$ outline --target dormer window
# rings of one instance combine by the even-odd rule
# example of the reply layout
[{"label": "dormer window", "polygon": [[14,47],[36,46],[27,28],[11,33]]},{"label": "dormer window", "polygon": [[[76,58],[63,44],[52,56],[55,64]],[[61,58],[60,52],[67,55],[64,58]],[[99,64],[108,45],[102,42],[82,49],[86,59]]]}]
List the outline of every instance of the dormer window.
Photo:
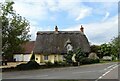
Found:
[{"label": "dormer window", "polygon": [[73,51],[73,48],[71,44],[68,44],[67,47],[67,52],[72,51]]},{"label": "dormer window", "polygon": [[71,42],[69,38],[66,42],[65,46],[67,50],[67,54],[69,51],[73,51],[73,45],[72,47]]}]

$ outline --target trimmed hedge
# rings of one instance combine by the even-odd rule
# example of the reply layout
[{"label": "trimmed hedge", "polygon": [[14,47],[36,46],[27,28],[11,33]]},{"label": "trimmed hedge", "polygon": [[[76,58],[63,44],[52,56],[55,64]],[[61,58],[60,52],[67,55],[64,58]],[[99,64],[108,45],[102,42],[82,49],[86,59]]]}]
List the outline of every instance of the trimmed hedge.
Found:
[{"label": "trimmed hedge", "polygon": [[65,67],[63,66],[68,66],[70,65],[65,62],[57,61],[56,61],[53,63],[49,61],[47,62],[46,63],[46,67],[50,68],[53,67],[63,67],[61,66]]},{"label": "trimmed hedge", "polygon": [[19,70],[24,70],[35,69],[39,69],[40,67],[40,65],[35,61],[29,61],[28,63],[24,63],[19,65],[18,64],[16,68]]},{"label": "trimmed hedge", "polygon": [[72,66],[73,65],[74,66],[78,66],[78,62],[73,62]]},{"label": "trimmed hedge", "polygon": [[82,58],[80,64],[90,64],[99,63],[101,61],[98,59],[94,59],[86,58]]}]

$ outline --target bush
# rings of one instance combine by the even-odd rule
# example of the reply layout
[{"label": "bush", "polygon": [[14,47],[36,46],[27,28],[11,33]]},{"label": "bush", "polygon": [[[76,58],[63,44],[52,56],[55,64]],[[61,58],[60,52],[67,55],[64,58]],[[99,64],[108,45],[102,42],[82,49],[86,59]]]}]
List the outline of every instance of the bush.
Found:
[{"label": "bush", "polygon": [[55,61],[54,64],[55,67],[60,66],[60,63],[57,61]]},{"label": "bush", "polygon": [[73,66],[78,66],[78,62],[73,62]]},{"label": "bush", "polygon": [[26,70],[27,68],[26,69],[26,64],[23,63],[23,64],[16,65],[18,66],[16,68],[20,70]]},{"label": "bush", "polygon": [[19,65],[18,64],[16,68],[20,70],[27,70],[32,69],[36,69],[40,68],[40,65],[35,61],[29,61],[28,63],[24,63]]},{"label": "bush", "polygon": [[49,67],[53,67],[54,64],[52,62],[48,61],[49,62],[45,62],[46,66]]},{"label": "bush", "polygon": [[86,58],[82,58],[80,62],[80,64],[92,64],[92,59]]},{"label": "bush", "polygon": [[98,59],[92,59],[93,61],[93,63],[100,63],[100,60]]},{"label": "bush", "polygon": [[69,65],[65,62],[60,62],[60,66],[67,66]]},{"label": "bush", "polygon": [[27,64],[27,66],[31,69],[36,69],[40,67],[40,65],[35,61],[29,61]]},{"label": "bush", "polygon": [[80,64],[88,64],[99,63],[101,61],[98,59],[94,59],[86,58],[82,58]]}]

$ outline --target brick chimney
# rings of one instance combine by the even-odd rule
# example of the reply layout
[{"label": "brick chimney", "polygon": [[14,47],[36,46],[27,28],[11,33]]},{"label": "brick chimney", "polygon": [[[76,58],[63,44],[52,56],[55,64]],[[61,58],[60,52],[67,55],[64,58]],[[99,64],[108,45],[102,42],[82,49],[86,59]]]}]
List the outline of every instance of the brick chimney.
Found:
[{"label": "brick chimney", "polygon": [[55,32],[58,32],[58,28],[59,27],[55,26]]},{"label": "brick chimney", "polygon": [[84,29],[82,25],[81,26],[80,31],[84,33]]}]

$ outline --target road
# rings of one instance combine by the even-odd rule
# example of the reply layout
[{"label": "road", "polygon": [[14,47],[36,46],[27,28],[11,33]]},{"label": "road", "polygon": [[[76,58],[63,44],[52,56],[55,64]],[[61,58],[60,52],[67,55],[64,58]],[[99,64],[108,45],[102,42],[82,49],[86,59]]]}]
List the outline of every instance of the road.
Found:
[{"label": "road", "polygon": [[113,62],[111,63],[95,64],[90,65],[86,65],[74,67],[71,67],[57,68],[42,69],[36,70],[23,71],[9,72],[3,72],[2,74],[2,78],[5,79],[95,79],[93,80],[98,81],[100,79],[118,79],[118,70],[119,64],[115,62]]}]

